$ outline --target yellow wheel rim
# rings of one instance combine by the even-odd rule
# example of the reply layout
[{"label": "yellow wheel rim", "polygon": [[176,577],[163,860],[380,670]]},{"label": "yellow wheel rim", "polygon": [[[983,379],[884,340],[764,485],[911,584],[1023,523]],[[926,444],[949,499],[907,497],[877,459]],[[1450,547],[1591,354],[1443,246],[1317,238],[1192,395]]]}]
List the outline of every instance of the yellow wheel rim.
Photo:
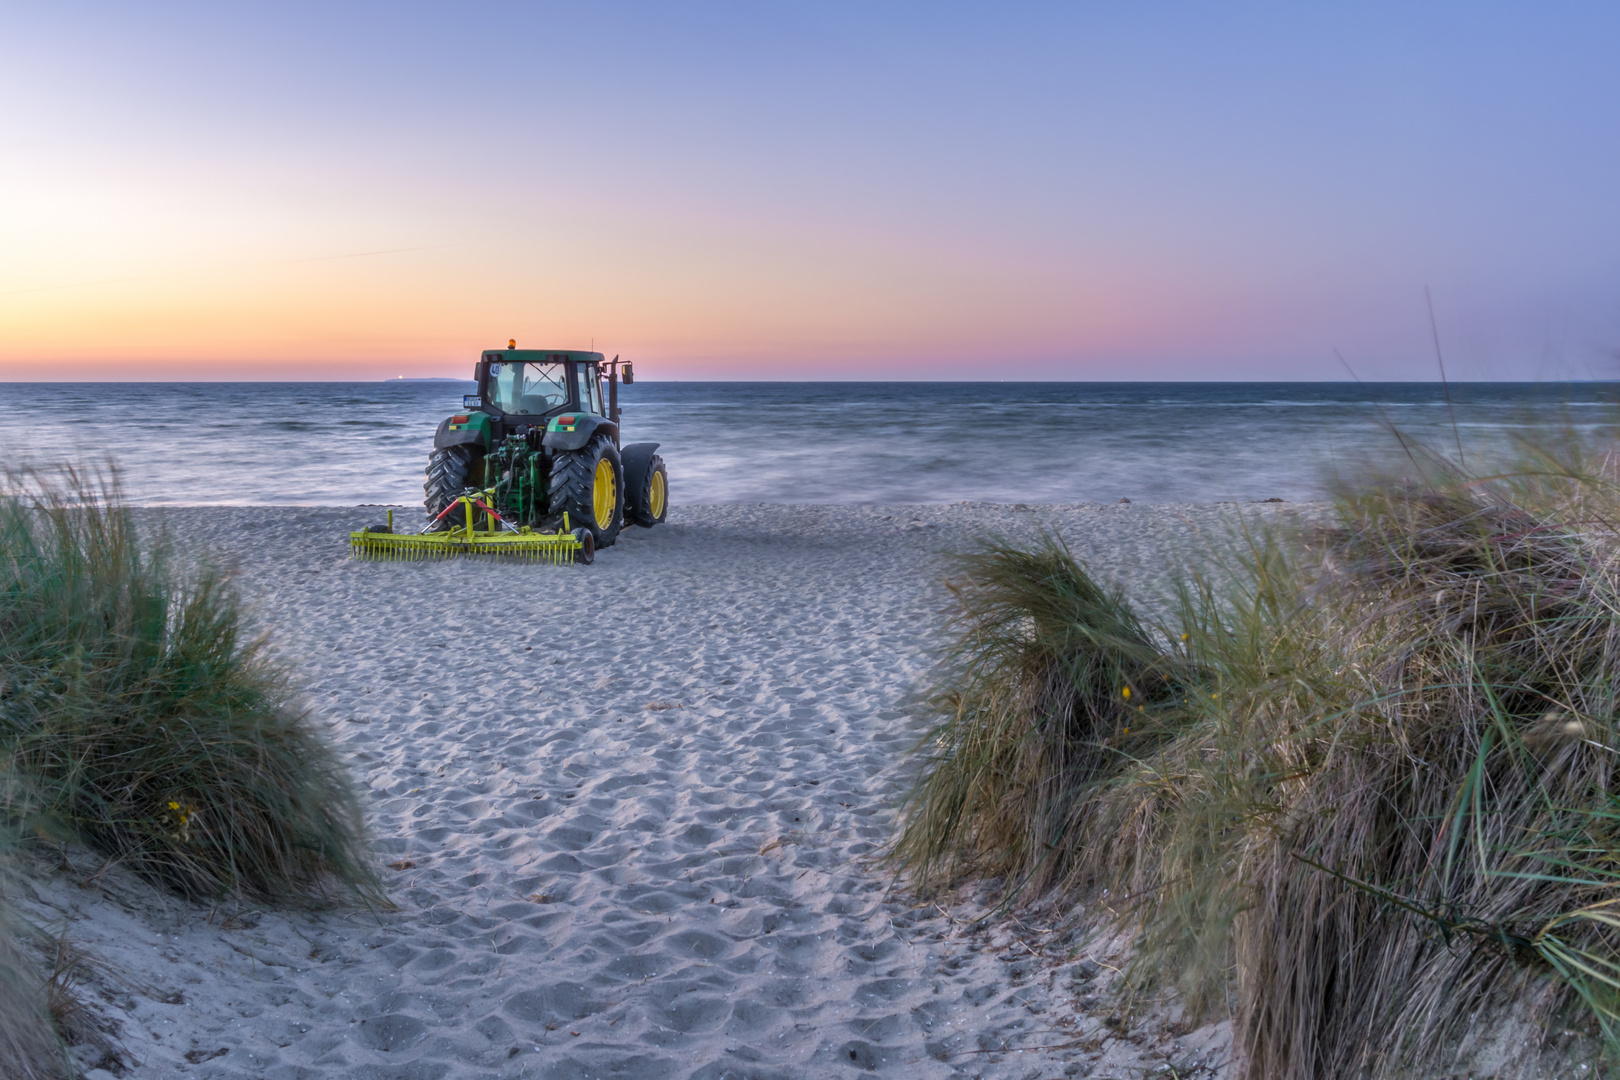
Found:
[{"label": "yellow wheel rim", "polygon": [[664,515],[667,496],[667,484],[665,475],[661,472],[654,471],[649,487],[648,509],[653,520],[657,520]]},{"label": "yellow wheel rim", "polygon": [[595,472],[593,488],[593,508],[598,529],[607,529],[611,524],[617,502],[616,477],[611,461],[604,457],[599,461]]}]

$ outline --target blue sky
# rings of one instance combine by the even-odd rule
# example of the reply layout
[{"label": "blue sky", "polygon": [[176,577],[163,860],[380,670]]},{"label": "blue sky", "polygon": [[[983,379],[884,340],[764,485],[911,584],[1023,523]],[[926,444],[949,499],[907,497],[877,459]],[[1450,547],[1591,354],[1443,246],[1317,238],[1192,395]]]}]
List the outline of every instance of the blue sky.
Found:
[{"label": "blue sky", "polygon": [[0,24],[0,376],[28,378],[70,359],[105,377],[179,377],[224,363],[253,376],[321,377],[337,358],[357,371],[440,374],[495,340],[607,346],[663,377],[971,377],[989,364],[1052,378],[1341,378],[1337,349],[1365,379],[1433,376],[1424,287],[1432,289],[1452,375],[1485,379],[1611,376],[1620,328],[1620,4],[819,5],[10,5]]}]

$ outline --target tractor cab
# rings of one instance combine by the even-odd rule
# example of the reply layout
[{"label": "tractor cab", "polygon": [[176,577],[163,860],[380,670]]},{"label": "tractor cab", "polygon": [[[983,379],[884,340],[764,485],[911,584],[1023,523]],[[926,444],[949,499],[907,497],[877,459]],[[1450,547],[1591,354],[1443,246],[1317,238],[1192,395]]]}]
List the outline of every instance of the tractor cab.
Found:
[{"label": "tractor cab", "polygon": [[608,416],[601,385],[604,359],[601,353],[563,352],[512,349],[484,353],[474,373],[479,392],[466,402],[468,408],[478,408],[513,425],[538,423],[561,412],[581,412],[597,416]]}]

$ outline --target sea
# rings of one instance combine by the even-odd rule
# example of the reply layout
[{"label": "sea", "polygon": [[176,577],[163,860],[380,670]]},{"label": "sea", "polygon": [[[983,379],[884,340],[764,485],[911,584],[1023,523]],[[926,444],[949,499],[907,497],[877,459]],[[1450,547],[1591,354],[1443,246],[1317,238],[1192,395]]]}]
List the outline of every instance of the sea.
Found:
[{"label": "sea", "polygon": [[[658,442],[668,468],[671,504],[760,503],[880,504],[972,501],[1040,503],[1307,500],[1371,474],[1410,471],[1414,443],[1476,466],[1510,452],[1518,441],[1611,436],[1620,421],[1620,383],[1401,383],[849,382],[638,382],[621,390],[623,440]],[[230,383],[0,383],[0,453],[10,465],[111,461],[120,471],[126,496],[132,504],[417,505],[434,429],[474,386],[454,379],[380,382]]]}]

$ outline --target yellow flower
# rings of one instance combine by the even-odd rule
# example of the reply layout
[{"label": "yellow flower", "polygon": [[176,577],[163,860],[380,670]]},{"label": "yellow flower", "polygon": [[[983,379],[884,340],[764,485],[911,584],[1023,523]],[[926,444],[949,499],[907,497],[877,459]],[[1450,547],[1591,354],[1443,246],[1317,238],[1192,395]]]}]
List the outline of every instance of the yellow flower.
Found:
[{"label": "yellow flower", "polygon": [[174,801],[170,801],[168,805],[171,809],[178,810],[180,809],[179,804]]},{"label": "yellow flower", "polygon": [[1131,695],[1131,689],[1127,686],[1122,689],[1123,698],[1129,699]]}]

